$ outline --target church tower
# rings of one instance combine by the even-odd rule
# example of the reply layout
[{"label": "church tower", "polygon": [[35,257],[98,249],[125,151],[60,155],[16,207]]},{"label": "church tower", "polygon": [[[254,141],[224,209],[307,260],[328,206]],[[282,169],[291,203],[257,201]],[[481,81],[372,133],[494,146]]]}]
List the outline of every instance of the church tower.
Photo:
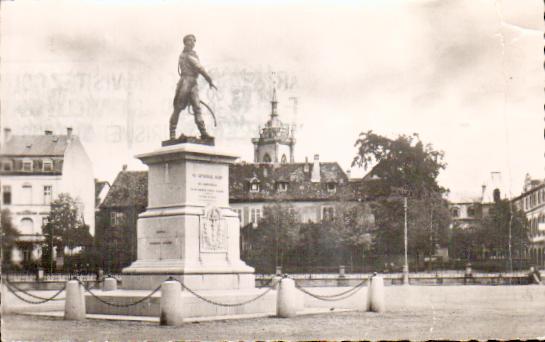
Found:
[{"label": "church tower", "polygon": [[277,106],[278,104],[276,91],[276,87],[273,87],[273,91],[271,103],[271,111],[270,118],[266,123],[264,127],[259,130],[259,137],[251,139],[254,146],[254,163],[294,163],[294,144],[295,146],[294,128],[287,124],[282,123],[278,117]]}]

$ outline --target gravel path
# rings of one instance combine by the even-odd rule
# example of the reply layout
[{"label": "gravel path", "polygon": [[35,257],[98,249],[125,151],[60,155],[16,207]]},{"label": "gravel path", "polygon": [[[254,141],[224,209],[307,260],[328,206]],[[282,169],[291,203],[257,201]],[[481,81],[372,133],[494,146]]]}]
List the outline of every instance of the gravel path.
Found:
[{"label": "gravel path", "polygon": [[33,316],[11,315],[3,317],[2,332],[2,340],[64,340],[85,341],[116,340],[120,341],[133,340],[261,340],[268,339],[297,340],[321,339],[334,340],[349,339],[353,340],[402,339],[418,340],[439,339],[461,340],[472,338],[481,339],[532,339],[545,337],[545,311],[535,312],[534,308],[522,309],[518,308],[514,316],[512,311],[474,308],[457,308],[450,310],[429,310],[420,308],[413,310],[393,310],[383,314],[360,312],[334,313],[303,316],[290,319],[268,318],[192,323],[188,323],[180,327],[162,327],[152,323],[86,320],[82,322],[66,321]]},{"label": "gravel path", "polygon": [[[414,340],[446,339],[451,340],[486,339],[545,339],[545,286],[398,286],[385,288],[387,312],[380,314],[361,312],[332,312],[325,314],[300,316],[290,319],[270,318],[229,320],[194,323],[187,323],[180,327],[162,327],[155,323],[89,320],[77,322],[51,318],[13,314],[2,316],[2,341],[35,340],[73,341],[182,340],[376,340],[382,339],[391,340],[405,339]],[[362,299],[355,295],[353,299],[361,303],[366,294],[361,294]],[[321,302],[327,308],[334,304]],[[318,303],[310,302],[311,306]]]}]

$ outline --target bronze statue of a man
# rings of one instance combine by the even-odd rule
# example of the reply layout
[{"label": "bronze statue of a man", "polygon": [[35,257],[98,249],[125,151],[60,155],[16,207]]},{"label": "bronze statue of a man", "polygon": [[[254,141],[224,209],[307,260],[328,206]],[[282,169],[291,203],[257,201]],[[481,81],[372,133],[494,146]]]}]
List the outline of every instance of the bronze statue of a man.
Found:
[{"label": "bronze statue of a man", "polygon": [[203,140],[211,137],[207,132],[202,116],[201,102],[199,98],[199,93],[197,81],[199,74],[203,76],[207,81],[212,89],[217,89],[212,80],[204,68],[200,63],[196,52],[193,50],[196,42],[196,38],[192,33],[183,37],[184,48],[179,58],[178,68],[178,72],[180,76],[176,89],[176,93],[173,102],[173,112],[170,118],[170,139],[175,139],[175,134],[180,112],[189,106],[193,108],[194,119]]}]

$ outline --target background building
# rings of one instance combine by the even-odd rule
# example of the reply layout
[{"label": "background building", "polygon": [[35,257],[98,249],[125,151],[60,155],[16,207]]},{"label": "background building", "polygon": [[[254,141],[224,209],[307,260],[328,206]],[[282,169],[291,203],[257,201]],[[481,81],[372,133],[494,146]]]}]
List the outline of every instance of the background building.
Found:
[{"label": "background building", "polygon": [[95,220],[95,183],[92,164],[83,146],[77,136],[73,135],[71,128],[67,128],[66,134],[60,135],[55,134],[51,131],[45,131],[43,135],[12,135],[10,128],[4,128],[3,144],[0,149],[1,199],[2,209],[8,209],[12,214],[15,227],[20,231],[21,235],[12,254],[12,261],[16,263],[29,263],[39,259],[41,255],[41,244],[43,240],[42,227],[45,224],[50,211],[50,203],[61,193],[68,193],[77,201],[81,216],[85,224],[89,226],[90,233],[94,236]]},{"label": "background building", "polygon": [[513,199],[513,205],[524,212],[528,220],[528,232],[530,241],[530,245],[527,252],[527,256],[532,264],[542,267],[545,266],[545,181],[541,179],[533,179],[527,174],[523,188],[522,194]]},{"label": "background building", "polygon": [[96,236],[97,246],[101,252],[101,262],[104,269],[108,271],[117,271],[126,266],[136,259],[137,254],[136,227],[139,212],[140,213],[146,210],[147,204],[147,197],[148,175],[147,171],[128,171],[125,164],[122,170],[117,176],[103,201],[99,206],[97,213],[97,229]]}]

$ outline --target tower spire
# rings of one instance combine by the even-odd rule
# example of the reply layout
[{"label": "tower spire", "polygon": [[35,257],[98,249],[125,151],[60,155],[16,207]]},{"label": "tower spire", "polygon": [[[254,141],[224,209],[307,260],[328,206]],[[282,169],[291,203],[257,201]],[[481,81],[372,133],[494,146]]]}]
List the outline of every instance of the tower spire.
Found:
[{"label": "tower spire", "polygon": [[275,117],[278,116],[277,109],[278,99],[277,101],[276,85],[276,81],[275,74],[273,71],[273,90],[271,104],[271,117]]}]

